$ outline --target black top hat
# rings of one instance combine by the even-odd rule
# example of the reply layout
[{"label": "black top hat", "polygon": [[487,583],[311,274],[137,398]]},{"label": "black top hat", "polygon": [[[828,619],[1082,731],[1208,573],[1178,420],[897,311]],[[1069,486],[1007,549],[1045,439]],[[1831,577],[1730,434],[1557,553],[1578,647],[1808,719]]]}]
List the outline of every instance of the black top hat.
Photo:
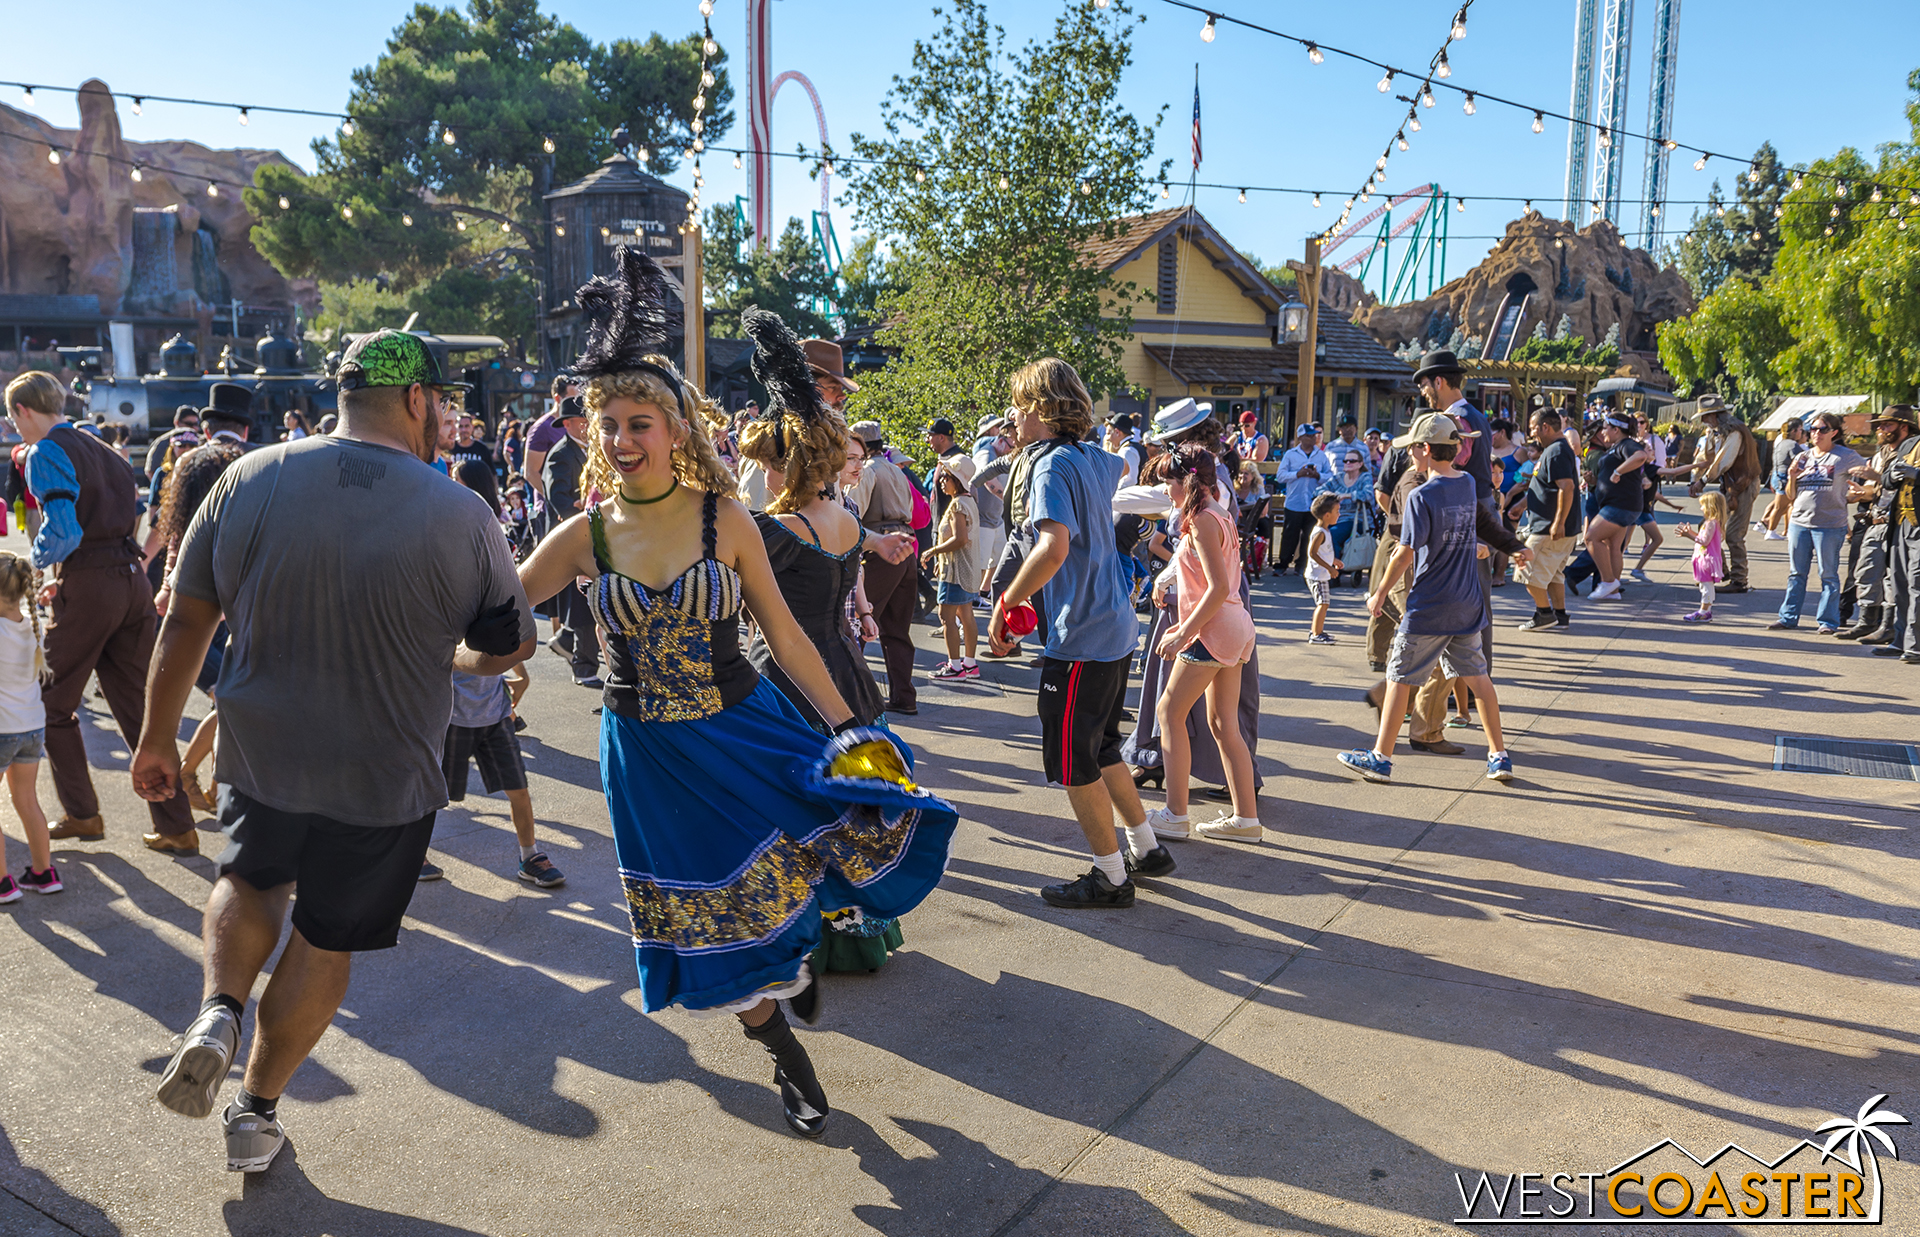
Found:
[{"label": "black top hat", "polygon": [[1443,349],[1428,352],[1423,358],[1421,365],[1414,375],[1414,382],[1433,376],[1462,376],[1464,371],[1456,355],[1452,350]]},{"label": "black top hat", "polygon": [[249,387],[233,383],[215,383],[210,388],[208,405],[199,410],[203,420],[221,422],[238,425],[250,425],[252,421],[251,407],[253,392]]}]

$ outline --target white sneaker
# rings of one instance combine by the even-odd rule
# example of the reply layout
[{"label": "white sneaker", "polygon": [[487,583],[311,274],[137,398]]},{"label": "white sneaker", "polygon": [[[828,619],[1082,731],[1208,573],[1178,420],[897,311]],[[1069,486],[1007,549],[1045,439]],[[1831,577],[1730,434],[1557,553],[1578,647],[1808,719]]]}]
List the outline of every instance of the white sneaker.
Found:
[{"label": "white sneaker", "polygon": [[174,1052],[163,1072],[156,1094],[158,1101],[170,1110],[195,1119],[203,1118],[211,1113],[216,1091],[226,1078],[239,1044],[240,1030],[236,1017],[225,1006],[214,1006],[200,1012],[184,1034],[178,1038]]},{"label": "white sneaker", "polygon": [[1589,596],[1590,601],[1617,599],[1622,588],[1618,581],[1613,582],[1601,584],[1592,591]]},{"label": "white sneaker", "polygon": [[1242,825],[1236,823],[1237,817],[1230,812],[1215,820],[1196,825],[1194,832],[1203,838],[1211,839],[1259,842],[1264,838],[1264,830],[1260,824]]},{"label": "white sneaker", "polygon": [[1763,541],[1784,541],[1788,539],[1785,536],[1773,531],[1769,530],[1764,533]]},{"label": "white sneaker", "polygon": [[1192,839],[1193,831],[1190,820],[1176,820],[1164,806],[1147,810],[1145,823],[1151,826],[1157,838],[1164,840],[1186,841]]},{"label": "white sneaker", "polygon": [[231,1102],[222,1114],[227,1150],[227,1171],[251,1173],[264,1171],[285,1145],[284,1130],[276,1118],[269,1118],[250,1111],[240,1111]]}]

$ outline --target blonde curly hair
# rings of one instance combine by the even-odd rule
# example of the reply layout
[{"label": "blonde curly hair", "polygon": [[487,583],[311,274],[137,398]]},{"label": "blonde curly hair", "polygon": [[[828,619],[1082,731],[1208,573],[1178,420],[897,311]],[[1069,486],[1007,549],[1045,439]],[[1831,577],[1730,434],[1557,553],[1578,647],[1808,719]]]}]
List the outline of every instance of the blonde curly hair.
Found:
[{"label": "blonde curly hair", "polygon": [[[710,437],[713,425],[725,423],[725,414],[704,393],[685,379],[666,357],[651,354],[644,359],[675,376],[694,408],[683,408],[678,393],[658,375],[645,370],[631,370],[592,378],[582,394],[588,411],[596,417],[613,399],[622,398],[663,408],[686,432],[686,439],[672,450],[673,473],[681,485],[733,497],[738,486],[734,475],[721,458]],[[618,490],[618,474],[606,457],[596,432],[585,470],[587,486],[604,498],[612,497]]]},{"label": "blonde curly hair", "polygon": [[0,551],[0,604],[17,607],[26,599],[25,609],[30,621],[35,642],[33,669],[35,677],[44,682],[52,677],[46,661],[40,614],[30,595],[35,589],[39,574],[28,558],[10,551]]},{"label": "blonde curly hair", "polygon": [[[846,461],[848,429],[839,413],[810,422],[788,412],[777,423],[771,418],[752,421],[739,434],[740,455],[784,476],[784,489],[768,501],[766,509],[775,514],[796,511],[833,486]],[[779,453],[780,434],[776,432],[776,423],[784,432],[785,455]]]}]

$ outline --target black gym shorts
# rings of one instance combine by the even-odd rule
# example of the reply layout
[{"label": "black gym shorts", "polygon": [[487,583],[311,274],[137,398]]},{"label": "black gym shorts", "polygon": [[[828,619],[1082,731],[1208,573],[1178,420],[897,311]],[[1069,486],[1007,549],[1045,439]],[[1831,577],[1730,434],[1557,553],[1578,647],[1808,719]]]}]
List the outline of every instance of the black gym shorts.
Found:
[{"label": "black gym shorts", "polygon": [[430,843],[436,813],[410,823],[392,826],[349,825],[318,815],[287,812],[265,805],[227,786],[221,800],[220,825],[230,844],[216,860],[217,875],[232,875],[263,891],[292,882],[296,887],[291,922],[311,946],[333,952],[361,952],[394,947]]},{"label": "black gym shorts", "polygon": [[1122,728],[1126,692],[1132,656],[1109,662],[1078,662],[1043,658],[1037,706],[1043,733],[1043,760],[1047,782],[1069,786],[1088,785],[1101,780],[1101,769],[1121,764]]},{"label": "black gym shorts", "polygon": [[480,727],[450,726],[443,747],[443,768],[449,801],[460,802],[467,796],[469,762],[477,764],[486,793],[528,789],[523,756],[509,716],[492,725]]}]

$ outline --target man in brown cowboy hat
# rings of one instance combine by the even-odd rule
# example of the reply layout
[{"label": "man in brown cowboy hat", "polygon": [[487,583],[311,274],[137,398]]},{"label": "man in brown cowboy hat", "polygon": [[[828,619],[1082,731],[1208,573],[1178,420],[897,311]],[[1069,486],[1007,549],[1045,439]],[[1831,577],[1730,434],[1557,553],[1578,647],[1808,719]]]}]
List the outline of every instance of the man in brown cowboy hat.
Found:
[{"label": "man in brown cowboy hat", "polygon": [[844,412],[846,394],[858,391],[860,386],[845,375],[842,349],[835,341],[819,338],[801,340],[801,348],[814,375],[816,388],[830,408],[838,412]]},{"label": "man in brown cowboy hat", "polygon": [[1718,590],[1723,594],[1750,592],[1748,556],[1746,542],[1760,478],[1759,449],[1753,433],[1715,392],[1707,391],[1697,398],[1697,414],[1707,429],[1698,444],[1693,462],[1660,470],[1660,476],[1690,476],[1690,494],[1697,497],[1707,482],[1718,480],[1729,509],[1723,531],[1729,583]]},{"label": "man in brown cowboy hat", "polygon": [[1878,644],[1880,635],[1887,636],[1887,642],[1873,650],[1876,656],[1898,656],[1908,664],[1920,663],[1920,562],[1920,519],[1916,519],[1916,498],[1920,496],[1920,419],[1911,405],[1891,405],[1872,420],[1882,446],[1892,451],[1878,473],[1879,493],[1875,506],[1876,517],[1884,513],[1887,522],[1888,578],[1890,585],[1884,592],[1889,613],[1878,632],[1861,640]]}]

